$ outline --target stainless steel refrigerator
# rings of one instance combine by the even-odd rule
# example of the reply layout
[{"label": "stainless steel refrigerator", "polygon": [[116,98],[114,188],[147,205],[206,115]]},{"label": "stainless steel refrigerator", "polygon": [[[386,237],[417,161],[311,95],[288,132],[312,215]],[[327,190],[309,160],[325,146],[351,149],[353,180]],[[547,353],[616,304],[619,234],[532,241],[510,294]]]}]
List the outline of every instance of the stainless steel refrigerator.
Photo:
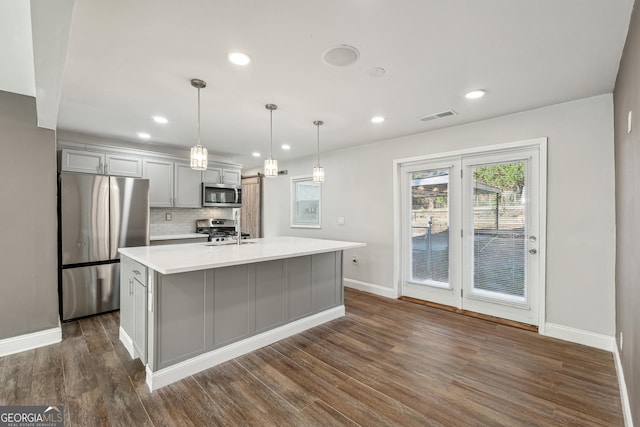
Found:
[{"label": "stainless steel refrigerator", "polygon": [[65,320],[119,309],[119,256],[117,249],[121,247],[144,246],[149,245],[149,181],[141,179],[84,174],[60,173],[59,178],[59,296],[61,318]]}]

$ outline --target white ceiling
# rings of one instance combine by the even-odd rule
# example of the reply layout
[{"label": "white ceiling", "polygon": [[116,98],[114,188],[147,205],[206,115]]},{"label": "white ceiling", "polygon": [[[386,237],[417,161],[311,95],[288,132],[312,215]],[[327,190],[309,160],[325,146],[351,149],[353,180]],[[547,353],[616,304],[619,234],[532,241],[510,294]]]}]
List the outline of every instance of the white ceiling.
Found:
[{"label": "white ceiling", "polygon": [[[153,143],[189,147],[196,142],[197,91],[190,84],[190,78],[201,78],[209,84],[202,92],[202,139],[212,159],[218,156],[252,167],[262,162],[250,156],[253,150],[268,156],[269,114],[263,105],[274,102],[279,108],[274,113],[274,155],[286,169],[286,160],[314,153],[316,138],[315,119],[326,122],[319,133],[323,151],[474,121],[612,91],[634,0],[482,0],[326,0],[313,2],[296,0],[136,0],[75,0],[64,61],[57,128],[137,141],[136,132],[149,132]],[[325,65],[320,57],[325,50],[344,43],[358,48],[361,58],[349,67],[337,68]],[[254,61],[244,68],[229,63],[225,55],[232,49],[247,52]],[[456,116],[430,122],[417,121],[417,117],[454,108]],[[465,100],[464,92],[479,88],[488,91],[483,100]],[[160,126],[151,120],[155,113],[167,117],[170,123]],[[384,77],[371,77],[368,71],[379,66],[386,70]],[[368,120],[374,115],[385,115],[386,122],[374,125]],[[288,153],[279,149],[282,142],[292,145]]]}]

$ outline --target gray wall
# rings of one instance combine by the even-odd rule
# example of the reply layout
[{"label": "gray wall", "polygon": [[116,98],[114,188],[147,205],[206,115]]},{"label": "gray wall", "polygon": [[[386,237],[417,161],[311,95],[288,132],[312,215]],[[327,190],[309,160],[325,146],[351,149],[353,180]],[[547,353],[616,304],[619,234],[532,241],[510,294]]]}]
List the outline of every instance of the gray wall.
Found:
[{"label": "gray wall", "polygon": [[[640,263],[638,257],[640,253],[640,12],[634,8],[614,92],[615,118],[616,211],[617,234],[616,247],[616,335],[629,396],[634,425],[640,425]],[[632,132],[627,134],[627,119],[629,110],[633,110]],[[624,335],[622,348],[620,348],[620,333]]]},{"label": "gray wall", "polygon": [[51,328],[58,326],[57,256],[57,237],[55,136],[53,131],[36,128],[36,105],[35,98],[0,91],[0,167],[2,182],[0,191],[0,339],[7,338]]},{"label": "gray wall", "polygon": [[[310,175],[315,162],[313,158],[282,164],[280,168],[289,170],[289,175],[264,180],[264,213],[265,235],[291,235],[359,241],[367,243],[367,247],[356,250],[360,263],[355,267],[349,262],[345,263],[344,277],[390,289],[394,287],[394,281],[393,170],[394,159],[543,137],[548,137],[548,186],[546,308],[548,322],[610,336],[615,334],[614,292],[615,238],[613,131],[613,102],[611,93],[590,98],[483,121],[321,154],[321,161],[327,174],[322,191],[322,230],[290,229],[288,213],[282,208],[289,205],[289,178],[298,175]],[[330,133],[330,123],[325,123],[324,138],[340,137]],[[345,226],[337,225],[337,217],[345,217]],[[345,251],[345,259],[349,260],[354,251]]]}]

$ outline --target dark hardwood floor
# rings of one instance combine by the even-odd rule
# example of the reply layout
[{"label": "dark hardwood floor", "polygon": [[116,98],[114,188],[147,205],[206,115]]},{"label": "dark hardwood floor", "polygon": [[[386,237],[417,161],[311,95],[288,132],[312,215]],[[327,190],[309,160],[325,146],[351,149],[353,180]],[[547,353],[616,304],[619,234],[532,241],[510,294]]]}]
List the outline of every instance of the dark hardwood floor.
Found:
[{"label": "dark hardwood floor", "polygon": [[66,426],[195,426],[228,425],[327,426],[354,425],[531,426],[623,426],[623,418],[613,357],[610,353],[546,337],[534,333],[399,300],[391,300],[349,289],[345,290],[346,316],[200,373],[151,393],[145,386],[143,365],[130,357],[118,339],[118,312],[110,313],[64,324],[62,343],[0,358],[0,405],[65,405]]}]

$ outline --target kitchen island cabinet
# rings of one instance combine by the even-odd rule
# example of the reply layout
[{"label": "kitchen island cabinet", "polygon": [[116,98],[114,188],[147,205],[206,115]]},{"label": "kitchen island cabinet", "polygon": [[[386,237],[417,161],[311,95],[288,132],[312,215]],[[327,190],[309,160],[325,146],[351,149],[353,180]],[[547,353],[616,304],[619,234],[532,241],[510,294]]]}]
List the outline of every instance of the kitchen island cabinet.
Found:
[{"label": "kitchen island cabinet", "polygon": [[133,358],[140,358],[144,364],[147,360],[147,268],[141,264],[127,257],[123,257],[121,261],[120,318],[120,336],[123,343],[132,357]]},{"label": "kitchen island cabinet", "polygon": [[[342,276],[342,250],[365,246],[360,243],[285,237],[252,240],[241,245],[226,245],[218,246],[200,243],[151,247],[123,248],[119,250],[124,263],[135,262],[145,266],[148,270],[146,317],[146,380],[150,389],[154,390],[190,375],[312,327],[344,315]],[[126,329],[121,328],[121,342],[126,343],[132,340]],[[121,292],[126,292],[128,284],[123,276]]]}]

